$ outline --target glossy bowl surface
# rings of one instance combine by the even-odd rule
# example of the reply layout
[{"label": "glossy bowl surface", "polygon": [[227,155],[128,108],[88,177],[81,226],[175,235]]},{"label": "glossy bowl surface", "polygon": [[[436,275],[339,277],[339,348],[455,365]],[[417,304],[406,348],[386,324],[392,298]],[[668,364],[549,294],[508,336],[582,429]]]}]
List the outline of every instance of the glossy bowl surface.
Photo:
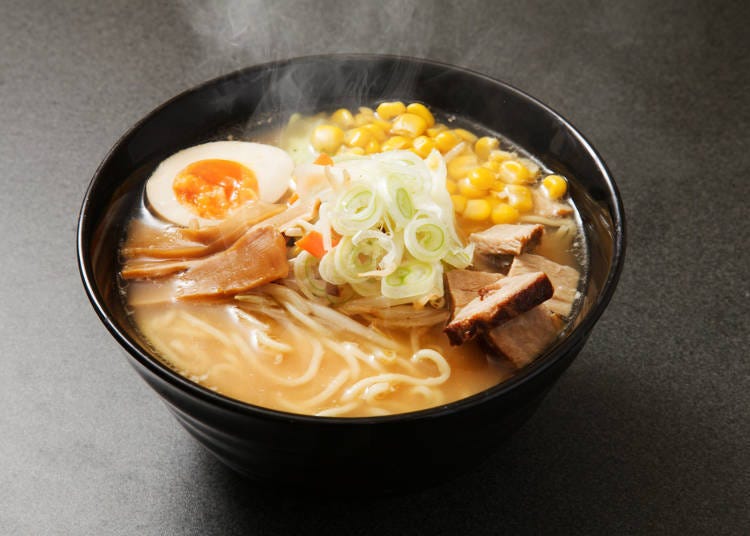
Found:
[{"label": "glossy bowl surface", "polygon": [[[427,60],[379,55],[336,55],[305,57],[251,67],[202,84],[173,98],[140,121],[117,142],[94,176],[83,201],[78,228],[78,262],[85,290],[100,319],[125,351],[132,365],[163,399],[182,425],[224,463],[249,477],[273,485],[336,490],[369,488],[378,491],[419,487],[452,475],[481,459],[529,418],[544,395],[576,356],[613,294],[622,267],[625,241],[623,207],[615,184],[599,155],[574,127],[550,108],[509,85],[468,70]],[[420,412],[373,418],[322,418],[274,411],[229,399],[183,378],[149,354],[138,332],[131,326],[117,288],[117,248],[140,185],[159,161],[179,149],[208,140],[222,130],[242,122],[262,124],[292,110],[304,113],[393,99],[422,101],[443,112],[471,120],[502,134],[556,171],[575,178],[570,190],[581,216],[591,261],[581,310],[565,338],[508,381],[469,398]]]}]

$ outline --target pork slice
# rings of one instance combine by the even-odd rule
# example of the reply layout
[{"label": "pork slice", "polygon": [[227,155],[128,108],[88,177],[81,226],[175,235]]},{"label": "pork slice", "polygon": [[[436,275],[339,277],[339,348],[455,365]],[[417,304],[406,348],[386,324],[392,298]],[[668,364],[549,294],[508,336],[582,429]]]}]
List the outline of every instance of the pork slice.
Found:
[{"label": "pork slice", "polygon": [[447,291],[450,303],[451,319],[455,313],[466,305],[479,295],[479,290],[484,287],[493,283],[505,277],[503,274],[469,270],[455,269],[446,273]]},{"label": "pork slice", "polygon": [[498,224],[484,231],[471,234],[468,240],[475,244],[475,252],[482,254],[495,254],[518,255],[538,244],[544,232],[544,226],[537,224]]},{"label": "pork slice", "polygon": [[581,274],[576,269],[569,266],[559,264],[542,256],[531,254],[524,254],[515,258],[507,276],[515,276],[540,271],[546,273],[555,289],[552,298],[545,305],[554,312],[564,317],[569,315],[574,301],[577,295],[577,289]]},{"label": "pork slice", "polygon": [[573,207],[569,204],[549,199],[543,191],[539,188],[532,188],[532,195],[534,206],[534,212],[540,216],[556,218],[569,216],[573,214]]},{"label": "pork slice", "polygon": [[500,354],[512,362],[515,367],[520,368],[530,363],[544,351],[557,337],[563,325],[561,317],[548,308],[545,302],[497,327],[487,332],[483,336],[484,341],[491,349]]},{"label": "pork slice", "polygon": [[493,289],[484,292],[480,288],[480,295],[456,312],[453,318],[443,330],[448,336],[452,345],[459,345],[473,338],[481,331],[490,329],[501,324],[538,305],[551,297],[553,293],[553,286],[545,274],[541,272],[535,272],[512,277],[507,277],[491,285]]}]

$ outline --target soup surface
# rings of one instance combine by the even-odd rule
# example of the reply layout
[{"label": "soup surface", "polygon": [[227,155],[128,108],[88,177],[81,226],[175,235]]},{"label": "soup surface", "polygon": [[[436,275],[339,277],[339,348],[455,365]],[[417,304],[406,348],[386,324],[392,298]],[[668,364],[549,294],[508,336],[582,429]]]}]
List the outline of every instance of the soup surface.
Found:
[{"label": "soup surface", "polygon": [[163,161],[146,183],[121,246],[123,295],[133,322],[160,359],[192,381],[240,401],[293,413],[345,417],[386,415],[434,407],[476,394],[509,378],[555,342],[575,314],[586,256],[575,209],[567,194],[567,179],[544,169],[539,162],[481,126],[438,115],[420,103],[385,102],[373,108],[341,109],[312,116],[293,115],[286,126],[275,132],[258,131],[186,149]]}]

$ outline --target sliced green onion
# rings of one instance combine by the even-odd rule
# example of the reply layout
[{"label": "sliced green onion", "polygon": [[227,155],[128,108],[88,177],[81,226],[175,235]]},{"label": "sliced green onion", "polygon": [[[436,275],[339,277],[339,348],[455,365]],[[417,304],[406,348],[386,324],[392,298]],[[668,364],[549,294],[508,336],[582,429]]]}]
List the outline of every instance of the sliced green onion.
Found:
[{"label": "sliced green onion", "polygon": [[383,208],[375,190],[362,183],[353,183],[338,200],[334,212],[331,216],[331,222],[335,230],[342,235],[350,235],[360,230],[364,230],[373,226],[381,219]]},{"label": "sliced green onion", "polygon": [[438,265],[415,260],[409,260],[404,262],[392,273],[382,279],[381,291],[384,296],[395,299],[409,297],[416,297],[424,295],[430,292],[435,286]]},{"label": "sliced green onion", "polygon": [[409,222],[404,231],[404,242],[408,251],[417,259],[426,262],[433,262],[442,258],[447,251],[448,247],[444,225],[438,219],[427,216],[427,217],[416,218]]}]

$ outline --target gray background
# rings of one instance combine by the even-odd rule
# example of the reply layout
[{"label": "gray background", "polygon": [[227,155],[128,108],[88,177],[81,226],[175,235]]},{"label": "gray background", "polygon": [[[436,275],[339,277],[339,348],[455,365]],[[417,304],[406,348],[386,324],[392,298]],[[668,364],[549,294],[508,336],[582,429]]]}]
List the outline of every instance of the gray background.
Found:
[{"label": "gray background", "polygon": [[[300,534],[315,529],[348,534],[479,534],[486,533],[633,534],[750,534],[750,366],[748,362],[748,231],[750,111],[749,12],[740,2],[501,2],[485,1],[353,4],[349,2],[208,3],[203,7],[142,1],[52,2],[0,0],[0,217],[4,255],[0,261],[0,534]],[[396,497],[337,501],[258,490],[225,469],[188,436],[133,371],[88,304],[77,275],[74,240],[77,212],[90,176],[121,133],[158,104],[194,84],[231,69],[270,59],[321,52],[387,52],[424,56],[469,67],[514,84],[554,107],[585,133],[607,161],[621,189],[629,221],[629,250],[619,290],[583,352],[525,427],[476,470],[434,489]]]}]

